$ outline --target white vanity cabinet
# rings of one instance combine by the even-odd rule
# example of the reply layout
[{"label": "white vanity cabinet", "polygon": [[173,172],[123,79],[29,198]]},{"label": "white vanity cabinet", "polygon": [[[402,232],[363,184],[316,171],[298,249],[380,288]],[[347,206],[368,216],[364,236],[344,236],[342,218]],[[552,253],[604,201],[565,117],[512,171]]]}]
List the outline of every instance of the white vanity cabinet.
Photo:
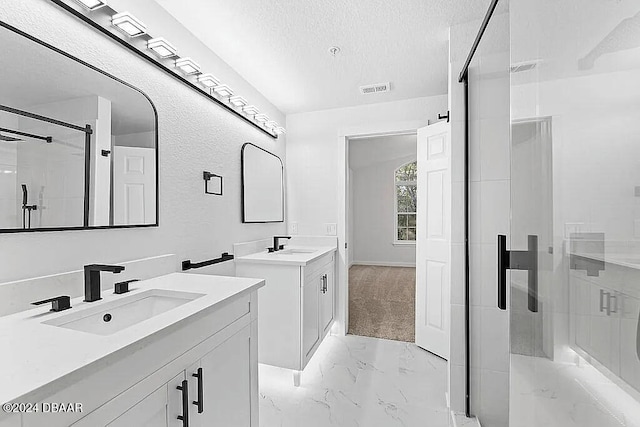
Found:
[{"label": "white vanity cabinet", "polygon": [[[14,401],[35,402],[77,402],[82,404],[82,413],[50,413],[22,414],[15,426],[28,427],[93,427],[98,426],[121,427],[258,427],[258,309],[257,292],[263,281],[252,279],[222,278],[200,275],[179,275],[172,278],[186,288],[190,285],[204,295],[191,309],[185,303],[181,320],[164,323],[156,329],[150,321],[150,326],[138,329],[153,330],[149,335],[109,354],[48,385],[46,389],[38,389]],[[14,427],[12,418],[0,416],[0,427]],[[86,339],[89,335],[84,333],[73,337]],[[240,290],[234,288],[236,281]]]},{"label": "white vanity cabinet", "polygon": [[598,368],[612,378],[616,377],[640,391],[640,290],[637,285],[640,281],[640,269],[606,262],[605,268],[596,275],[589,276],[585,271],[569,269],[571,300],[571,323],[572,347],[582,356],[590,360]]},{"label": "white vanity cabinet", "polygon": [[[242,277],[254,277],[264,279],[266,284],[259,291],[260,310],[258,315],[259,335],[259,362],[294,370],[294,381],[299,385],[299,374],[305,367],[332,326],[334,318],[335,304],[335,248],[308,262],[290,263],[283,261],[271,263],[263,261],[266,256],[253,263],[250,258],[236,264],[236,275]],[[286,257],[277,254],[272,257]]]},{"label": "white vanity cabinet", "polygon": [[[195,363],[179,373],[167,383],[154,391],[119,417],[107,424],[108,427],[175,427],[233,426],[251,427],[252,398],[251,393],[251,368],[250,328],[246,327],[208,353]],[[184,401],[187,401],[186,412],[187,422],[177,417],[184,417]],[[187,388],[187,393],[183,394],[183,383]],[[85,421],[76,424],[85,425]]]}]

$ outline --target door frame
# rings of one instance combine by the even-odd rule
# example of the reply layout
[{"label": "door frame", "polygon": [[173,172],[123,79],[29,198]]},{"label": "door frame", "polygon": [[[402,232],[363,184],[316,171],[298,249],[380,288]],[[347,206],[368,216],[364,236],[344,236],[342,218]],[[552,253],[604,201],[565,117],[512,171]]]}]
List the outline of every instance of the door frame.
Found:
[{"label": "door frame", "polygon": [[346,335],[348,331],[349,314],[348,301],[349,290],[347,249],[345,243],[352,249],[352,244],[348,241],[349,231],[349,191],[348,186],[349,154],[349,140],[370,137],[417,134],[417,129],[429,125],[429,120],[407,121],[380,124],[371,124],[339,129],[337,138],[338,148],[338,186],[337,190],[339,211],[338,226],[338,258],[337,262],[338,278],[338,292],[336,292],[337,302],[337,320],[333,332],[340,335]]}]

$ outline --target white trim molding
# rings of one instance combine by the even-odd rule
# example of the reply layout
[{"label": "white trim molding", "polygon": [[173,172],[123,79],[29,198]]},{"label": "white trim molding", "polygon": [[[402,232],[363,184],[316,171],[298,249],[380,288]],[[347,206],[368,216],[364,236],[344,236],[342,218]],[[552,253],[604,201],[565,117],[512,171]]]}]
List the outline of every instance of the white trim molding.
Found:
[{"label": "white trim molding", "polygon": [[416,263],[398,262],[380,262],[360,261],[352,261],[351,265],[374,266],[393,267],[409,267],[416,268]]}]

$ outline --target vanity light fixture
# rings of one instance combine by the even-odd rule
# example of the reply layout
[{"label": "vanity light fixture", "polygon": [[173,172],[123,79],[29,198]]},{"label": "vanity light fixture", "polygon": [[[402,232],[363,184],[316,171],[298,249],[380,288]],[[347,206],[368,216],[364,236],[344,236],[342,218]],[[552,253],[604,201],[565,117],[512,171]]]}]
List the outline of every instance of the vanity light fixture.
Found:
[{"label": "vanity light fixture", "polygon": [[260,113],[259,109],[252,105],[249,105],[242,108],[242,111],[249,115],[250,115],[254,116],[259,114]]},{"label": "vanity light fixture", "polygon": [[228,86],[224,84],[223,84],[216,86],[213,90],[219,95],[223,97],[229,97],[233,96],[234,93],[232,89]]},{"label": "vanity light fixture", "polygon": [[199,65],[192,59],[188,57],[182,58],[178,56],[177,49],[163,37],[157,37],[147,32],[147,27],[144,23],[127,11],[120,12],[111,5],[112,1],[108,0],[50,0],[54,3],[97,29],[107,36],[124,45],[193,90],[205,95],[213,102],[223,106],[226,110],[262,132],[275,139],[279,136],[276,132],[277,125],[268,128],[263,124],[270,119],[265,115],[260,115],[259,109],[252,105],[243,97],[235,95],[234,91],[227,85],[221,83],[217,78],[210,74],[203,74]]},{"label": "vanity light fixture", "polygon": [[180,58],[175,61],[175,66],[181,70],[185,75],[191,75],[199,73],[201,69],[199,65],[190,58]]},{"label": "vanity light fixture", "polygon": [[243,97],[239,96],[234,96],[229,99],[229,102],[233,105],[237,107],[243,107],[247,105],[247,102]]},{"label": "vanity light fixture", "polygon": [[270,130],[273,130],[277,128],[278,127],[278,123],[275,121],[266,121],[268,122],[264,123],[265,127]]},{"label": "vanity light fixture", "polygon": [[92,11],[96,10],[102,7],[107,5],[107,2],[104,0],[75,0],[76,2],[84,7],[89,10]]},{"label": "vanity light fixture", "polygon": [[286,133],[286,129],[284,127],[280,126],[279,126],[274,129],[274,131],[279,135],[284,134]]},{"label": "vanity light fixture", "polygon": [[128,12],[124,12],[118,13],[112,16],[111,24],[122,32],[130,37],[135,37],[140,36],[146,33],[146,27],[143,23]]},{"label": "vanity light fixture", "polygon": [[265,114],[256,114],[254,118],[256,122],[262,124],[268,121],[269,121],[269,117]]},{"label": "vanity light fixture", "polygon": [[177,49],[173,46],[163,37],[150,39],[147,43],[147,48],[152,51],[160,58],[167,58],[172,57],[177,55]]},{"label": "vanity light fixture", "polygon": [[205,73],[207,74],[203,74],[199,75],[197,79],[199,83],[208,88],[211,88],[216,86],[220,84],[220,82],[216,77],[209,73]]}]

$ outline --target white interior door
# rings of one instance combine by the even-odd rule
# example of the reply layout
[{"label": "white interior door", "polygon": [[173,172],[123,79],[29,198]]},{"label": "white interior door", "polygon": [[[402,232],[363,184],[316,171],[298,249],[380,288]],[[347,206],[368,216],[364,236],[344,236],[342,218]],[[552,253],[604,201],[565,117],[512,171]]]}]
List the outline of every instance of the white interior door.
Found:
[{"label": "white interior door", "polygon": [[156,174],[155,149],[146,148],[115,146],[113,150],[113,165],[114,195],[113,208],[115,225],[153,224],[156,220]]},{"label": "white interior door", "polygon": [[417,345],[447,360],[449,356],[450,283],[451,199],[450,124],[445,122],[440,122],[417,130],[417,159],[418,181],[416,255],[416,306],[415,339]]}]

